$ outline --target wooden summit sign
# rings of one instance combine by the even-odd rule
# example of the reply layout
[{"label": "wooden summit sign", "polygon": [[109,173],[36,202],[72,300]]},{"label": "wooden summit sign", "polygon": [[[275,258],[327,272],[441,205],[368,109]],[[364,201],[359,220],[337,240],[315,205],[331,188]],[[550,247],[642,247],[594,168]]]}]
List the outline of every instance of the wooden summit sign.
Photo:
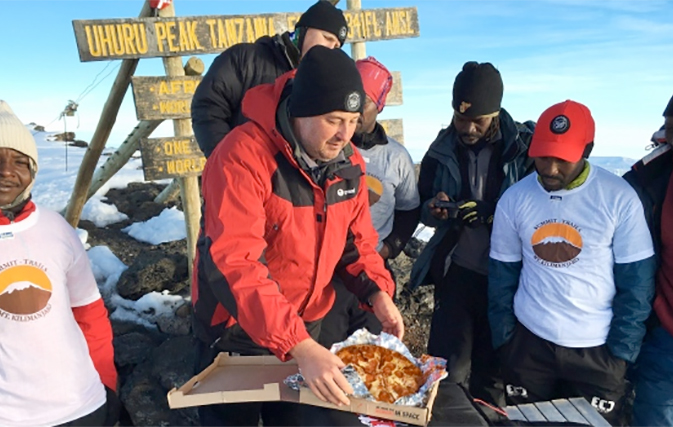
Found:
[{"label": "wooden summit sign", "polygon": [[[137,120],[163,120],[187,118],[191,118],[191,101],[196,89],[202,78],[201,76],[182,76],[178,77],[132,77],[132,83],[136,109]],[[393,79],[393,85],[386,101],[386,106],[402,105],[401,73],[392,71]]]},{"label": "wooden summit sign", "polygon": [[[245,42],[253,42],[260,37],[266,35],[270,36],[292,29],[302,13],[272,13],[251,15],[217,15],[162,18],[143,18],[88,20],[74,20],[73,25],[81,62],[105,60],[192,55],[197,54],[218,53],[238,43]],[[418,16],[416,7],[386,8],[366,10],[343,10],[349,28],[347,42],[360,42],[415,37],[419,36]]]},{"label": "wooden summit sign", "polygon": [[190,137],[146,138],[140,140],[144,175],[145,181],[152,181],[181,176],[200,176],[207,161],[197,144],[194,137]]}]

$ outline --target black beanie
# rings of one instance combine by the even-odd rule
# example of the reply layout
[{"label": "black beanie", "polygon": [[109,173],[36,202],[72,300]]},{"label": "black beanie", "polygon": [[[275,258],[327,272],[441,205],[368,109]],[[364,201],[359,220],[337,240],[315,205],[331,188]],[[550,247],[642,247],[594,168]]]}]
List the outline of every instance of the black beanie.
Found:
[{"label": "black beanie", "polygon": [[464,64],[462,71],[456,77],[453,88],[453,100],[452,105],[455,111],[472,118],[488,115],[495,115],[500,111],[503,94],[503,82],[499,72],[491,63],[479,63],[472,61]]},{"label": "black beanie", "polygon": [[318,45],[310,49],[299,64],[293,83],[289,101],[289,109],[291,117],[308,117],[321,115],[334,111],[363,112],[364,92],[362,81],[354,62],[346,53],[339,49],[331,49]]},{"label": "black beanie", "polygon": [[337,8],[328,1],[320,0],[302,14],[300,18],[295,25],[295,29],[299,27],[313,28],[330,32],[336,36],[342,47],[346,39],[348,32],[347,23],[341,10]]},{"label": "black beanie", "polygon": [[673,117],[673,96],[672,96],[663,114],[664,117]]}]

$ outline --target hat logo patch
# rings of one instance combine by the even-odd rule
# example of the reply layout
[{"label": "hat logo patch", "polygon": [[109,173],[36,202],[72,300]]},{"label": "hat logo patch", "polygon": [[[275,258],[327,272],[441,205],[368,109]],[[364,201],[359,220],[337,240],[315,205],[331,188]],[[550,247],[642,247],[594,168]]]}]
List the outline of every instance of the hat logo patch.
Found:
[{"label": "hat logo patch", "polygon": [[339,31],[338,35],[340,40],[345,40],[345,39],[347,35],[347,28],[344,26],[342,26]]},{"label": "hat logo patch", "polygon": [[552,120],[550,124],[550,129],[553,133],[558,134],[562,134],[568,131],[570,124],[569,118],[563,115],[559,115]]},{"label": "hat logo patch", "polygon": [[466,112],[471,106],[473,104],[464,101],[460,103],[459,110],[459,111],[461,114]]},{"label": "hat logo patch", "polygon": [[346,110],[352,112],[358,111],[360,107],[361,103],[361,97],[359,93],[357,92],[353,92],[347,96],[346,101]]}]

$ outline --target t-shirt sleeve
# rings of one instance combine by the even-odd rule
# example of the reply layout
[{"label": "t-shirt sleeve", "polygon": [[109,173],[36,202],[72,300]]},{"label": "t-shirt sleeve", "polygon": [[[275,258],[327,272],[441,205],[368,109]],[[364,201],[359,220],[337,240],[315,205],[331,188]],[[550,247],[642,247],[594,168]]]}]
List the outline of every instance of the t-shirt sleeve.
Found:
[{"label": "t-shirt sleeve", "polygon": [[67,230],[73,257],[73,261],[66,272],[66,283],[69,294],[70,302],[71,307],[81,307],[92,303],[101,298],[91,267],[89,259],[83,246],[73,229]]},{"label": "t-shirt sleeve", "polygon": [[515,216],[511,210],[509,201],[512,197],[507,197],[507,192],[496,206],[491,239],[491,244],[490,257],[497,261],[506,262],[518,262],[522,260],[522,247],[516,224],[510,219]]},{"label": "t-shirt sleeve", "polygon": [[399,156],[398,167],[400,179],[399,184],[395,190],[395,210],[407,211],[415,209],[420,205],[420,198],[418,188],[416,181],[415,172],[413,162],[409,154],[403,147],[400,151]]},{"label": "t-shirt sleeve", "polygon": [[613,250],[615,263],[621,264],[630,263],[643,260],[654,255],[652,239],[646,221],[643,207],[634,190],[628,185],[624,191],[624,202],[619,210],[613,240]]}]

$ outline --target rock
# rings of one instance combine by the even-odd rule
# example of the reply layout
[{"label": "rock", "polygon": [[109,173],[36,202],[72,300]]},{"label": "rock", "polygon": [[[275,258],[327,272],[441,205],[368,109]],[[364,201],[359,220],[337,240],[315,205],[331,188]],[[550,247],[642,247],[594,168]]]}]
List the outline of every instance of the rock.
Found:
[{"label": "rock", "polygon": [[169,315],[162,315],[156,318],[156,323],[160,331],[165,334],[178,336],[191,334],[191,317],[180,317],[172,313]]},{"label": "rock", "polygon": [[115,205],[119,211],[124,213],[130,218],[132,222],[142,222],[160,214],[166,207],[172,207],[176,203],[158,204],[153,201],[165,186],[157,184],[129,183],[126,189],[110,189],[106,195],[107,202]]},{"label": "rock", "polygon": [[45,132],[45,130],[44,126],[38,125],[33,124],[35,123],[30,123],[34,125],[33,131],[34,130],[36,132]]},{"label": "rock", "polygon": [[167,391],[175,387],[180,387],[194,376],[194,369],[196,362],[196,344],[195,339],[192,335],[169,338],[152,351],[152,358],[151,373]]},{"label": "rock", "polygon": [[80,140],[75,140],[73,141],[72,141],[68,144],[69,146],[85,148],[88,147],[89,144],[87,142]]},{"label": "rock", "polygon": [[175,315],[181,318],[191,318],[191,315],[193,311],[192,308],[191,304],[186,303],[179,307],[175,310]]},{"label": "rock", "polygon": [[167,391],[151,376],[151,363],[147,362],[136,368],[123,385],[120,395],[122,401],[132,421],[134,426],[191,426],[198,425],[198,415],[194,407],[187,410],[171,410],[168,406],[166,395]]},{"label": "rock", "polygon": [[147,359],[152,349],[156,347],[156,343],[152,338],[145,334],[137,332],[132,332],[124,335],[116,336],[113,340],[115,359],[115,364],[121,367],[129,365],[136,365],[141,363]]},{"label": "rock", "polygon": [[157,250],[143,250],[128,269],[123,272],[117,284],[117,291],[123,297],[128,299],[137,300],[149,292],[167,290],[171,292],[177,292],[185,287],[188,282],[188,271],[187,258],[184,254],[176,253],[170,254]]},{"label": "rock", "polygon": [[57,141],[74,141],[75,139],[75,133],[73,132],[64,132],[66,133],[61,133],[53,135],[54,140]]}]

